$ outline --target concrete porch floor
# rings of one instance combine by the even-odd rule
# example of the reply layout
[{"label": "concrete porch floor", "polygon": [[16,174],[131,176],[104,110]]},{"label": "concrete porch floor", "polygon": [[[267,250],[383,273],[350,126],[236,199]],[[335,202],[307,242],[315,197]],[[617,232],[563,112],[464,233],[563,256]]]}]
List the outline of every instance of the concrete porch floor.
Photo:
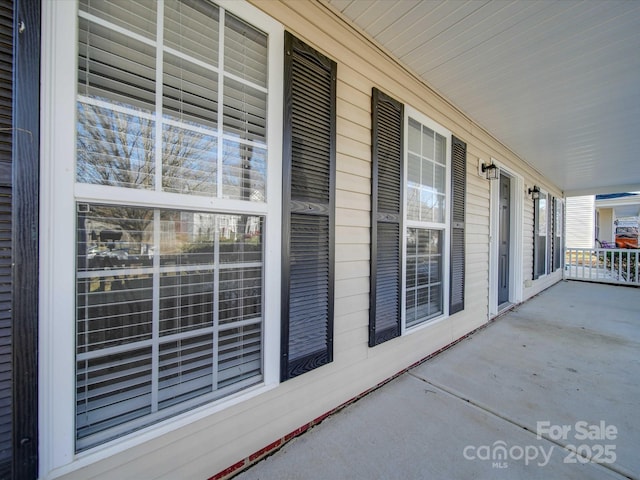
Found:
[{"label": "concrete porch floor", "polygon": [[[334,479],[534,479],[565,478],[569,479],[640,478],[640,288],[562,281],[446,351],[415,368],[334,415],[238,476],[237,480]],[[571,444],[583,455],[576,455],[565,448]]]}]

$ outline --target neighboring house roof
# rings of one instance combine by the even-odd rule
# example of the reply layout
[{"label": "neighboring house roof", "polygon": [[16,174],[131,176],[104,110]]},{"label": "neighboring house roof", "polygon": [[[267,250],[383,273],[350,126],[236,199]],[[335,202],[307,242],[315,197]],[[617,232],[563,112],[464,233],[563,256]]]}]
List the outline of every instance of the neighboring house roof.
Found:
[{"label": "neighboring house roof", "polygon": [[638,194],[636,193],[632,193],[626,192],[628,193],[622,193],[606,194],[596,195],[596,200],[604,200],[620,198],[638,196]]}]

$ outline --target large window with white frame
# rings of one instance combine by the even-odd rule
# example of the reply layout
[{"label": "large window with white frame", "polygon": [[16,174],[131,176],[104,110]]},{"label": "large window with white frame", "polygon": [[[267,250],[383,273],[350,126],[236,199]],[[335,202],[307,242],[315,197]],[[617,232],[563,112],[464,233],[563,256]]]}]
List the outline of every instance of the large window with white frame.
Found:
[{"label": "large window with white frame", "polygon": [[535,251],[535,273],[534,278],[548,274],[548,224],[549,220],[548,209],[548,194],[544,191],[539,194],[539,198],[535,200],[536,204],[534,216],[535,243],[534,247]]},{"label": "large window with white frame", "polygon": [[59,124],[54,134],[74,139],[73,160],[53,153],[55,168],[72,191],[54,186],[51,195],[61,205],[73,204],[72,214],[60,211],[60,225],[75,225],[74,229],[56,238],[61,252],[73,249],[74,298],[60,298],[61,311],[66,301],[73,304],[75,452],[79,452],[265,381],[268,368],[277,374],[277,365],[266,355],[267,311],[277,312],[268,299],[277,298],[269,285],[279,283],[279,264],[268,260],[269,252],[279,249],[281,152],[275,145],[281,143],[281,83],[273,84],[272,67],[281,70],[281,43],[282,27],[256,12],[250,22],[236,11],[258,12],[243,2],[222,2],[228,9],[207,0],[112,1],[79,0],[76,9],[75,129]]},{"label": "large window with white frame", "polygon": [[404,328],[410,328],[444,315],[448,314],[448,276],[443,272],[448,272],[448,254],[449,250],[448,213],[450,175],[451,133],[420,113],[410,108],[405,108],[405,208],[403,256],[404,262]]},{"label": "large window with white frame", "polygon": [[563,200],[555,197],[554,202],[553,238],[552,245],[553,254],[552,269],[555,273],[555,271],[563,267],[564,261],[564,204]]},{"label": "large window with white frame", "polygon": [[562,242],[563,220],[563,204],[561,200],[556,198],[546,191],[541,191],[538,198],[534,200],[534,264],[533,279],[552,273],[562,266]]}]

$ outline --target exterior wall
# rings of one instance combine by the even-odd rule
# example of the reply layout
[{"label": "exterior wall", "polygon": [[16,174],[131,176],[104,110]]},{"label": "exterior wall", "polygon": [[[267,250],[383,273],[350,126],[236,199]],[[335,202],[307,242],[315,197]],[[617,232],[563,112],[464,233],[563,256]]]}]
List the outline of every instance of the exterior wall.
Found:
[{"label": "exterior wall", "polygon": [[594,244],[595,220],[595,196],[568,197],[566,203],[566,248],[593,248]]},{"label": "exterior wall", "polygon": [[[207,478],[229,467],[452,342],[488,321],[490,213],[490,182],[477,174],[478,159],[494,158],[524,179],[523,260],[524,297],[528,298],[561,279],[561,271],[532,282],[533,244],[533,203],[526,189],[536,184],[561,198],[560,191],[476,124],[381,52],[319,2],[257,0],[252,2],[269,15],[284,24],[286,29],[338,62],[337,107],[336,290],[334,328],[334,362],[283,383],[269,391],[161,435],[148,434],[149,439],[113,455],[106,451],[101,459],[63,476],[69,479],[100,478]],[[371,165],[371,87],[377,87],[428,116],[468,143],[467,164],[466,294],[464,311],[414,332],[372,348],[368,347],[368,334]]]},{"label": "exterior wall", "polygon": [[614,242],[614,230],[613,226],[614,216],[614,209],[610,208],[599,208],[597,210],[599,214],[599,234],[598,239],[602,241]]}]

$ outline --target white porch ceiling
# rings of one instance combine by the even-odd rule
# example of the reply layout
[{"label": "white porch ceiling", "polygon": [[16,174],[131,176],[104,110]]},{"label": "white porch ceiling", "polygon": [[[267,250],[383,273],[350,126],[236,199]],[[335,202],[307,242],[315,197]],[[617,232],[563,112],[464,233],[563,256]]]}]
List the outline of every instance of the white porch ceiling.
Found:
[{"label": "white porch ceiling", "polygon": [[322,0],[370,37],[391,55],[568,194],[605,193],[640,190],[640,1],[619,0]]}]

